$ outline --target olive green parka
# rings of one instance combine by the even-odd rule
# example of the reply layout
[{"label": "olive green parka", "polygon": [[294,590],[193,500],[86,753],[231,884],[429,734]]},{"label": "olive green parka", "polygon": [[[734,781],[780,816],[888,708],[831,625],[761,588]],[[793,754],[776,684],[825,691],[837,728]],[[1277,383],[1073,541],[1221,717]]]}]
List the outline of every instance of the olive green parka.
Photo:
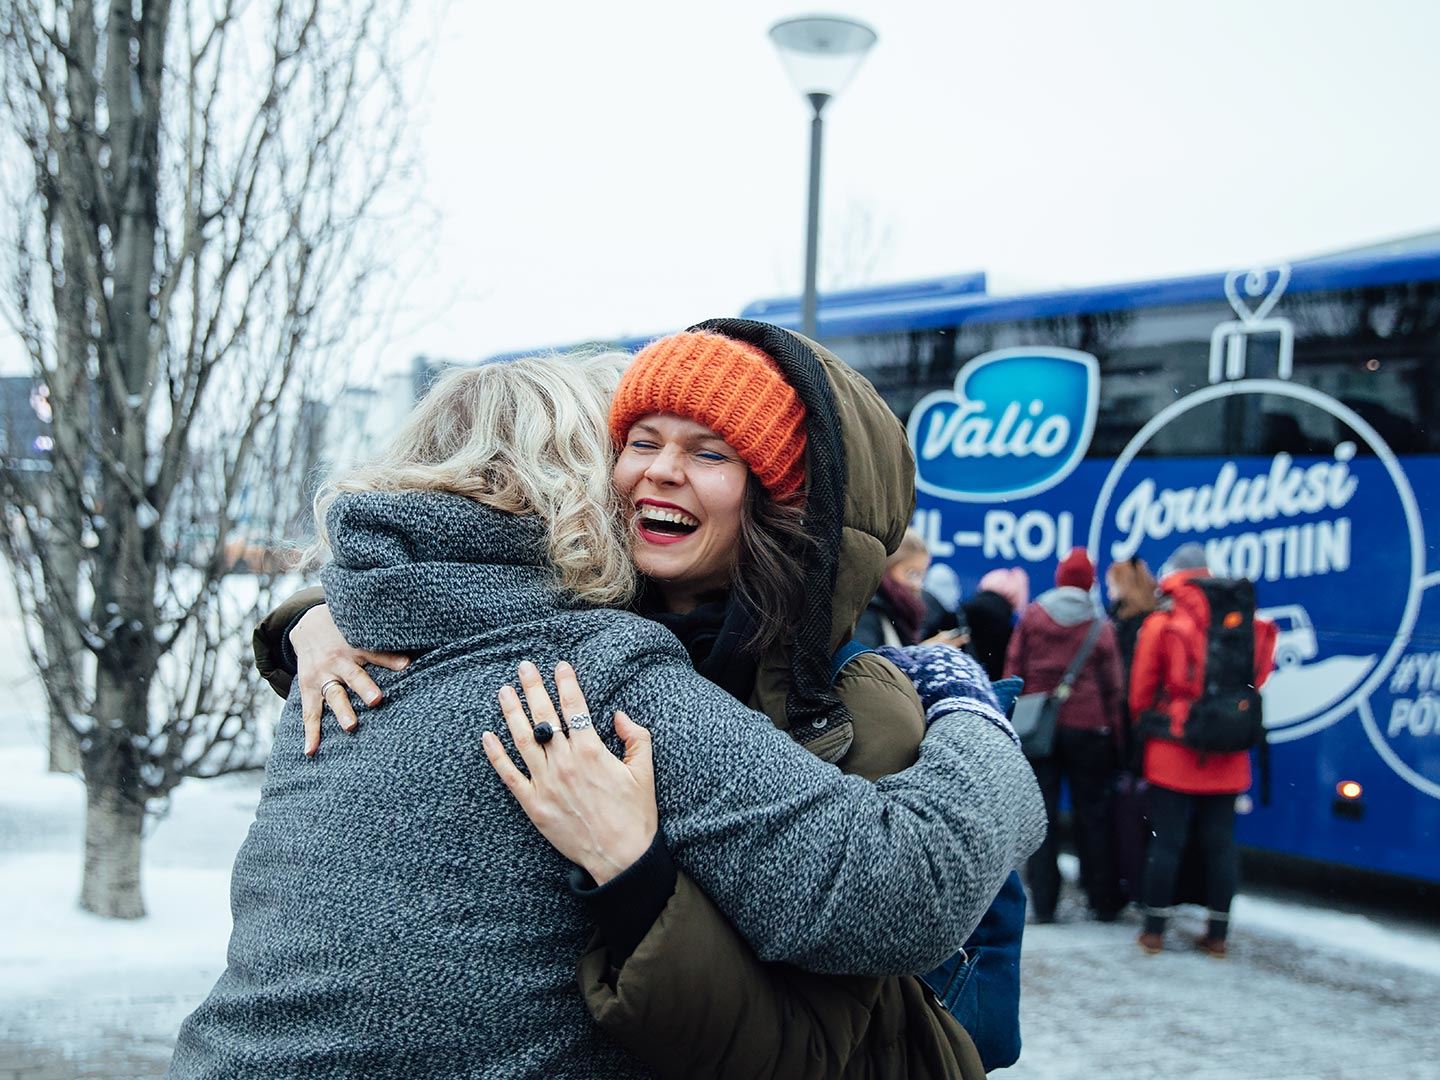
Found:
[{"label": "olive green parka", "polygon": [[[598,934],[579,964],[580,984],[591,1013],[608,1034],[668,1078],[774,1078],[831,1078],[849,1080],[979,1078],[985,1075],[972,1039],[917,978],[818,975],[786,965],[762,962],[702,892],[681,873],[676,890],[651,930],[618,970]],[[888,555],[897,548],[914,509],[914,466],[902,425],[868,382],[821,346],[794,334],[823,364],[844,443],[846,496],[831,607],[830,653],[845,643],[879,584]],[[861,655],[841,670],[835,688],[850,717],[850,731],[823,735],[806,745],[847,772],[874,780],[913,765],[924,733],[924,712],[910,680],[874,653]],[[784,728],[791,659],[789,647],[775,650],[761,662],[749,703]]]}]

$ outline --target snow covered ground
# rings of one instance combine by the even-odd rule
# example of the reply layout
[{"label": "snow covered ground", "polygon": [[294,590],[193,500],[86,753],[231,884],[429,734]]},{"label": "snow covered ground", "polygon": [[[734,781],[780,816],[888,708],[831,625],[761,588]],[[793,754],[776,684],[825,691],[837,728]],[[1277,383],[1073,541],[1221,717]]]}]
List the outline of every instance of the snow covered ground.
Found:
[{"label": "snow covered ground", "polygon": [[1193,1077],[1202,1080],[1347,1080],[1352,1077],[1440,1078],[1440,1032],[1435,1023],[1435,1003],[1440,1000],[1440,925],[1400,929],[1364,916],[1329,913],[1310,906],[1242,895],[1234,907],[1230,957],[1219,962],[1192,949],[1205,924],[1199,909],[1180,914],[1168,932],[1166,953],[1147,957],[1134,945],[1140,918],[1132,913],[1116,926],[1088,922],[1063,900],[1060,923],[1026,929],[1022,1010],[1024,1049],[1019,1065],[999,1075],[1016,1080],[1068,1080],[1099,1075],[1120,1078]]},{"label": "snow covered ground", "polygon": [[[1188,950],[1188,939],[1200,931],[1199,917],[1177,919],[1166,954],[1147,958],[1134,945],[1137,922],[1103,925],[1082,921],[1070,898],[1062,904],[1060,924],[1029,928],[1025,942],[1024,1057],[1006,1076],[1018,1080],[1062,1080],[1099,1075],[1118,1078],[1223,1077],[1227,1080],[1340,1080],[1351,1077],[1440,1079],[1440,923],[1415,927],[1247,894],[1237,901],[1231,958],[1218,962]],[[151,1077],[163,1074],[176,1028],[221,972],[229,929],[228,872],[258,799],[258,776],[181,785],[168,816],[154,825],[145,849],[144,890],[150,916],[133,924],[99,920],[77,910],[83,794],[78,780],[44,772],[42,707],[32,678],[14,648],[0,651],[0,1078]]]}]

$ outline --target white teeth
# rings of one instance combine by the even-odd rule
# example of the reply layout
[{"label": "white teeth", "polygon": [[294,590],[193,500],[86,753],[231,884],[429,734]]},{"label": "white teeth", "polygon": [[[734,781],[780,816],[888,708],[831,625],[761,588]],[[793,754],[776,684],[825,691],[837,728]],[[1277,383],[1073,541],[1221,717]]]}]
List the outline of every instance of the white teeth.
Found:
[{"label": "white teeth", "polygon": [[694,527],[698,527],[700,523],[696,518],[682,511],[663,509],[657,507],[647,506],[642,509],[641,515],[645,520],[686,525]]}]

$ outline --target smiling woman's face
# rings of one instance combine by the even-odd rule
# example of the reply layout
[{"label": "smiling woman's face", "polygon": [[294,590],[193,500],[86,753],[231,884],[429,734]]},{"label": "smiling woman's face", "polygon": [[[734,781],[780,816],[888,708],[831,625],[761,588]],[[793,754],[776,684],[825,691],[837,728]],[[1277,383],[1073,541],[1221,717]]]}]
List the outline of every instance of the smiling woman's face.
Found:
[{"label": "smiling woman's face", "polygon": [[702,594],[726,587],[737,555],[742,510],[750,469],[718,434],[701,424],[666,412],[643,416],[632,425],[614,471],[614,488],[635,510],[632,540],[636,568],[658,584],[670,610],[688,611]]}]

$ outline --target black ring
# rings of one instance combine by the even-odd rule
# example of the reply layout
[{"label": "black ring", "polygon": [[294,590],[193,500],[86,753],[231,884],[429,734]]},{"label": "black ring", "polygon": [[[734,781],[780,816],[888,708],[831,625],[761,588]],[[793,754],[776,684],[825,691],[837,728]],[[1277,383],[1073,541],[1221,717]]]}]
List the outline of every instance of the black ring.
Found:
[{"label": "black ring", "polygon": [[542,721],[534,726],[534,736],[537,743],[543,746],[551,740],[555,734],[555,730],[552,724],[547,721]]}]

